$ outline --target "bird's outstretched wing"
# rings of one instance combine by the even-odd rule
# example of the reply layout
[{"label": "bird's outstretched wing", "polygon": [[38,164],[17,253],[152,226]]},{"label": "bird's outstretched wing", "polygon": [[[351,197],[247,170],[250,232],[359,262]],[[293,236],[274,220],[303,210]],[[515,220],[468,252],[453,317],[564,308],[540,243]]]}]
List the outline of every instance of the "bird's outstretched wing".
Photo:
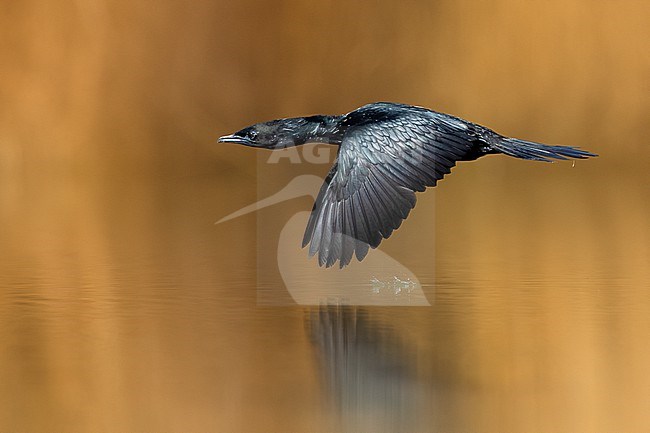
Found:
[{"label": "bird's outstretched wing", "polygon": [[425,110],[419,109],[393,115],[389,112],[381,116],[379,122],[374,114],[373,122],[356,122],[346,131],[341,143],[337,159],[320,190],[312,211],[303,240],[303,247],[309,243],[310,257],[318,253],[319,265],[329,267],[339,261],[341,267],[347,265],[355,252],[358,260],[363,260],[369,247],[376,248],[383,238],[388,238],[407,216],[416,203],[415,191],[424,191],[426,187],[433,186],[460,160],[467,156],[477,138],[474,131],[462,120]]}]

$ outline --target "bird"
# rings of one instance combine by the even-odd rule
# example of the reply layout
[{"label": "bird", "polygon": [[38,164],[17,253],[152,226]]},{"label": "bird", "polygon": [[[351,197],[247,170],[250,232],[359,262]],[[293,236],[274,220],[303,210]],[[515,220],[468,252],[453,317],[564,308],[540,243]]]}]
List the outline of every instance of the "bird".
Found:
[{"label": "bird", "polygon": [[553,160],[582,159],[599,156],[576,147],[551,145],[504,136],[490,129],[455,116],[418,106],[389,102],[377,102],[365,105],[344,115],[317,115],[278,119],[252,125],[217,140],[223,143],[233,143],[256,148],[275,150],[311,143],[324,143],[338,146],[337,156],[321,187],[310,214],[302,241],[303,248],[309,245],[308,253],[311,258],[317,254],[319,266],[332,267],[338,260],[340,269],[347,266],[355,256],[361,262],[371,249],[377,248],[383,239],[389,238],[416,205],[416,193],[435,186],[459,161],[472,161],[487,155],[500,154],[522,159],[549,162]]}]

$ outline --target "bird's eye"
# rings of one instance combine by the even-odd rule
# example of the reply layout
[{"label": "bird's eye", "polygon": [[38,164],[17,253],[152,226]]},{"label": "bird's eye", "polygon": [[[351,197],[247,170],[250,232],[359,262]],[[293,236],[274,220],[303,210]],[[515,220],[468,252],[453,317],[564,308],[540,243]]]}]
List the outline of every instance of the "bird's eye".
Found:
[{"label": "bird's eye", "polygon": [[254,130],[253,130],[249,132],[249,137],[254,140],[255,139],[257,138],[258,134],[258,132]]}]

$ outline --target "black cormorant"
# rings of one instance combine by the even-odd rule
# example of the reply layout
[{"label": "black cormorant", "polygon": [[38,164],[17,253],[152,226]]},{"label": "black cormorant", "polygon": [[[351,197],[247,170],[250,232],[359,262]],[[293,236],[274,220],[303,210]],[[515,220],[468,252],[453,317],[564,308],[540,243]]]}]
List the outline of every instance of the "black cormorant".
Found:
[{"label": "black cormorant", "polygon": [[381,102],[366,105],[347,114],[335,116],[321,115],[281,119],[255,124],[230,135],[221,137],[218,141],[268,149],[280,149],[312,142],[339,145],[337,157],[321,188],[312,210],[303,239],[303,247],[309,244],[309,256],[318,253],[319,265],[330,267],[338,260],[342,268],[351,261],[353,254],[360,261],[366,256],[369,247],[376,248],[383,238],[388,238],[407,216],[416,203],[415,194],[435,185],[459,161],[470,161],[489,154],[504,154],[522,159],[548,161],[552,159],[585,158],[597,155],[570,146],[553,146],[503,136],[487,128],[453,116],[420,107],[393,103]]}]

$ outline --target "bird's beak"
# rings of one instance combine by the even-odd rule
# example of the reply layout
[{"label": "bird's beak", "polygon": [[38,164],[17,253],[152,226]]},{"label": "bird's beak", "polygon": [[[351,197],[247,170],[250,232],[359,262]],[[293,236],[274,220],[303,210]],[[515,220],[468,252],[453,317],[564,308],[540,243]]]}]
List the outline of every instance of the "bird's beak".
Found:
[{"label": "bird's beak", "polygon": [[302,175],[295,178],[280,191],[268,197],[262,199],[235,212],[220,219],[214,224],[219,224],[226,221],[239,217],[266,207],[270,206],[302,196],[311,195],[315,198],[315,195],[322,183],[322,179],[314,175]]},{"label": "bird's beak", "polygon": [[226,136],[219,137],[218,142],[225,143],[233,143],[240,144],[248,146],[255,146],[255,144],[251,140],[246,137],[239,136],[233,135],[226,135]]}]

